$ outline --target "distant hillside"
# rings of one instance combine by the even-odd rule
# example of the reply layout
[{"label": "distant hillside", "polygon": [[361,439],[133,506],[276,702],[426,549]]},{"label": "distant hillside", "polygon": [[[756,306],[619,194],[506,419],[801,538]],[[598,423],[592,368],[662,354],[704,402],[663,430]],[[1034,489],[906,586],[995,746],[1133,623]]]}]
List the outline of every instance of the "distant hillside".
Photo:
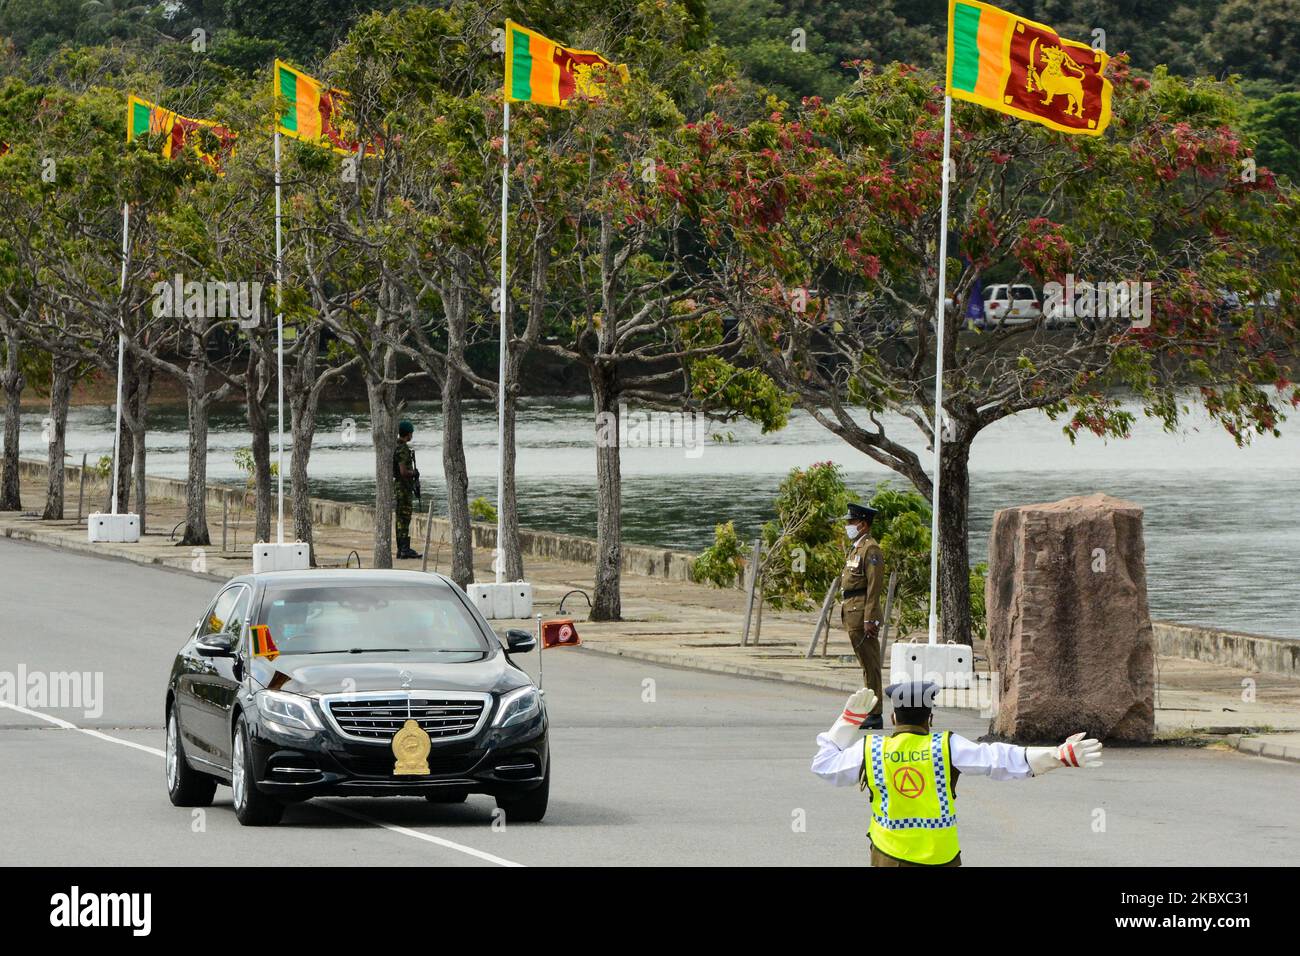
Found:
[{"label": "distant hillside", "polygon": [[[1003,0],[1002,7],[1053,26],[1064,35],[1091,42],[1094,30],[1103,30],[1108,53],[1128,52],[1133,70],[1147,72],[1162,64],[1179,75],[1240,76],[1254,107],[1248,126],[1257,139],[1262,162],[1300,181],[1300,0]],[[693,45],[717,44],[725,48],[746,79],[793,103],[806,96],[832,97],[850,85],[853,71],[842,64],[862,59],[883,63],[897,60],[937,70],[942,67],[949,0],[677,0],[695,26]],[[91,45],[123,41],[144,45],[186,41],[194,27],[201,27],[211,39],[210,56],[219,63],[250,72],[263,68],[276,55],[308,63],[326,54],[365,12],[410,5],[402,0],[185,0],[164,4],[117,0],[0,0],[0,68],[4,61],[5,37],[28,64],[42,62],[64,45]],[[501,14],[528,21],[530,8],[538,11],[538,18],[553,19],[560,10],[575,23],[598,17],[618,18],[618,9],[631,0],[548,0],[544,3],[505,3],[496,5]]]}]

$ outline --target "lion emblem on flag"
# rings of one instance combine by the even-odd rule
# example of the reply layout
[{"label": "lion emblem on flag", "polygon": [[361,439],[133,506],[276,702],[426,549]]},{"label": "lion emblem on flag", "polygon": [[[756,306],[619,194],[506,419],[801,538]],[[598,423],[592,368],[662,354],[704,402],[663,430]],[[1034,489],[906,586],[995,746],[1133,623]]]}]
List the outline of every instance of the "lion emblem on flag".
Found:
[{"label": "lion emblem on flag", "polygon": [[[1083,85],[1084,69],[1077,64],[1058,46],[1045,46],[1039,49],[1037,37],[1031,44],[1030,62],[1027,73],[1026,88],[1028,92],[1041,92],[1045,95],[1041,102],[1045,106],[1050,106],[1057,95],[1065,95],[1067,99],[1066,114],[1082,118]],[[1040,52],[1042,59],[1042,68],[1038,69]]]}]

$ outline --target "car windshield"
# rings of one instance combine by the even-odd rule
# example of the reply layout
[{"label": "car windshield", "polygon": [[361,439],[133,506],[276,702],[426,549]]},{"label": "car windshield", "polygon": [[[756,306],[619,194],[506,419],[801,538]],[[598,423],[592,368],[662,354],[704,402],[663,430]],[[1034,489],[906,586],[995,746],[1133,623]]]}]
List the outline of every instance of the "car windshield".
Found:
[{"label": "car windshield", "polygon": [[1023,286],[1017,286],[1012,289],[1014,298],[1018,300],[1031,300],[1035,298],[1034,292],[1031,288]]},{"label": "car windshield", "polygon": [[263,597],[257,623],[266,625],[278,650],[284,654],[405,652],[416,653],[482,653],[489,648],[472,614],[450,589],[429,585],[403,584],[329,585],[269,587]]}]

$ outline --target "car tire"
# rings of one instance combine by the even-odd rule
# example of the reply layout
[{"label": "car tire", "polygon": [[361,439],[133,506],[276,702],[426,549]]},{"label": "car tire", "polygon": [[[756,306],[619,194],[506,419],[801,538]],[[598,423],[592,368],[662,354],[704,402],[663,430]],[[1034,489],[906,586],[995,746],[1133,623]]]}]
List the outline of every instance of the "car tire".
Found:
[{"label": "car tire", "polygon": [[170,802],[176,807],[206,807],[211,805],[217,785],[217,779],[190,767],[185,757],[176,707],[173,703],[168,714],[165,760],[165,771]]},{"label": "car tire", "polygon": [[280,823],[285,805],[260,791],[256,785],[246,719],[241,715],[237,720],[232,740],[232,789],[234,793],[234,808],[239,824],[246,826],[273,826]]},{"label": "car tire", "polygon": [[506,825],[512,822],[540,822],[546,814],[549,798],[550,767],[548,762],[547,771],[540,786],[515,798],[496,797],[496,806],[504,812]]},{"label": "car tire", "polygon": [[437,791],[425,795],[425,799],[431,803],[440,804],[453,804],[462,803],[466,801],[469,795],[469,790],[451,789]]}]

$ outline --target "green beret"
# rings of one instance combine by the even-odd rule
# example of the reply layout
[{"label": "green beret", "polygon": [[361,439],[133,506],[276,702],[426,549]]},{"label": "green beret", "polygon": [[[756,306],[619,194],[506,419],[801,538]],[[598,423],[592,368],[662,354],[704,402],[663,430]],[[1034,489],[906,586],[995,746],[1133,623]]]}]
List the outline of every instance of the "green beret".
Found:
[{"label": "green beret", "polygon": [[410,420],[404,419],[399,422],[398,431],[399,435],[410,435],[414,433],[414,425]]}]

